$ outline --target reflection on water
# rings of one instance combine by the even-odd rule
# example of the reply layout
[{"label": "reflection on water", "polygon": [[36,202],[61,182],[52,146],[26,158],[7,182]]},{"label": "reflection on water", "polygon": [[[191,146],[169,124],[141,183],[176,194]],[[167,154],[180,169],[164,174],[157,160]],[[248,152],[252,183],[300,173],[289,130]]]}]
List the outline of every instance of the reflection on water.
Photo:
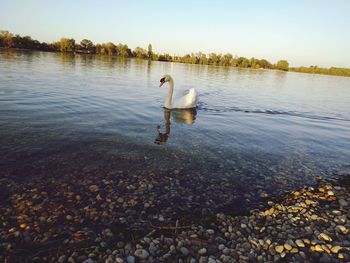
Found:
[{"label": "reflection on water", "polygon": [[158,136],[156,137],[155,142],[157,144],[161,144],[166,143],[169,137],[170,133],[171,118],[177,124],[181,125],[183,124],[188,125],[192,125],[196,119],[197,111],[195,108],[189,109],[170,109],[164,108],[164,125],[165,127],[163,132],[160,131],[161,126],[157,125]]}]

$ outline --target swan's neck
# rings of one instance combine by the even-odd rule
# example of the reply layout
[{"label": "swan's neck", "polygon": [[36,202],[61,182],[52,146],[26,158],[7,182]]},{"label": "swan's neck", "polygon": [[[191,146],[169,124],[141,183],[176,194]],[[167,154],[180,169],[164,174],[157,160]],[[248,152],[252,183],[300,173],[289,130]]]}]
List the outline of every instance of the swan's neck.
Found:
[{"label": "swan's neck", "polygon": [[174,83],[173,79],[170,79],[169,84],[169,89],[168,93],[164,106],[167,108],[172,108],[172,99],[173,95]]}]

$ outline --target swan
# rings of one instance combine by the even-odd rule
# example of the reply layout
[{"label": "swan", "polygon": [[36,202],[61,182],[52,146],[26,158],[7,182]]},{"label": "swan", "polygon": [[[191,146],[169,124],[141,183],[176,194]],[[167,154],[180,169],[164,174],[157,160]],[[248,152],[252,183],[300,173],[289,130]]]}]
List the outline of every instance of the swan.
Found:
[{"label": "swan", "polygon": [[168,109],[186,109],[195,108],[197,103],[198,98],[198,94],[196,90],[193,88],[189,88],[191,89],[184,90],[176,94],[173,99],[174,83],[173,78],[169,75],[164,75],[160,80],[160,86],[158,87],[162,87],[164,83],[169,82],[169,89],[167,97],[164,104],[164,107]]}]

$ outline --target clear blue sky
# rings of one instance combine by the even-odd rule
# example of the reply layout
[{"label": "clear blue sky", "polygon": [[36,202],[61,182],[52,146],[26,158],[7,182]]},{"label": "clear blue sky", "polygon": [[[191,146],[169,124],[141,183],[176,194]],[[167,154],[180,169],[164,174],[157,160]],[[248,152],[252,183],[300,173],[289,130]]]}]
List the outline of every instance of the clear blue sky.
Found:
[{"label": "clear blue sky", "polygon": [[87,38],[95,42],[101,43],[110,41],[116,43],[126,43],[132,48],[139,46],[146,48],[150,42],[155,52],[166,52],[179,55],[196,51],[223,53],[229,52],[235,55],[248,57],[265,58],[272,62],[286,58],[292,66],[309,65],[350,67],[350,0],[295,0],[291,1],[271,0],[241,1],[177,0],[173,1],[159,0],[94,1],[86,0],[62,0],[58,1],[44,0],[0,0],[0,29],[9,31],[15,34],[29,35],[36,39],[49,42],[56,41],[63,37],[70,37],[78,41]]}]

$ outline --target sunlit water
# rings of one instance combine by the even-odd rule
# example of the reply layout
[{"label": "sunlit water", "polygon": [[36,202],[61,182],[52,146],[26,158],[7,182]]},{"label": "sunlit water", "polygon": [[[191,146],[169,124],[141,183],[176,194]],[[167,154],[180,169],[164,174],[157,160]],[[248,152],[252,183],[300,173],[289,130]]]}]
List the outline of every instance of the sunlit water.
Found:
[{"label": "sunlit water", "polygon": [[[195,176],[229,180],[230,184],[238,183],[240,193],[274,193],[307,184],[312,184],[317,176],[327,177],[337,173],[349,172],[350,158],[350,78],[257,70],[251,70],[126,59],[78,55],[74,56],[52,53],[30,52],[10,52],[0,51],[0,168],[2,176],[13,177],[25,181],[40,176],[47,178],[51,176],[60,176],[67,172],[84,174],[93,171],[102,175],[116,169],[145,170],[186,173]],[[166,73],[173,75],[176,88],[196,88],[200,95],[197,110],[168,112],[163,110],[162,105],[167,93],[167,84],[159,89],[159,79]],[[118,163],[111,164],[112,158],[118,158]],[[79,156],[79,163],[71,156]]]}]

